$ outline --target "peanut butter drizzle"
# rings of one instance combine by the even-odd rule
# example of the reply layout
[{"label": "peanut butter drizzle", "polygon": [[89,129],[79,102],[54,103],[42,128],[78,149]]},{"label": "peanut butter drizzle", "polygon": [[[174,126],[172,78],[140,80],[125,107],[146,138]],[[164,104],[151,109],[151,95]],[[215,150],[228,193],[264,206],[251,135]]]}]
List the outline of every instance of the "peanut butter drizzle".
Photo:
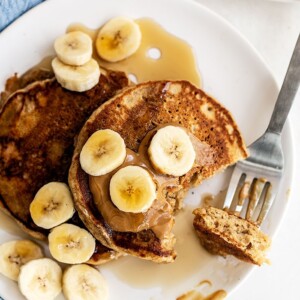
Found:
[{"label": "peanut butter drizzle", "polygon": [[246,218],[247,220],[251,219],[251,217],[258,201],[264,186],[266,179],[262,178],[257,178],[254,182],[249,195],[249,202],[246,214]]},{"label": "peanut butter drizzle", "polygon": [[[166,199],[167,192],[182,188],[179,183],[179,178],[165,175],[158,174],[151,164],[148,157],[148,147],[152,137],[158,129],[168,125],[164,124],[149,132],[145,137],[141,143],[137,154],[130,149],[126,149],[127,153],[124,163],[114,171],[102,176],[89,176],[89,184],[95,205],[111,228],[116,231],[127,232],[138,232],[145,229],[152,229],[156,236],[161,239],[169,235],[174,223],[173,209],[171,205]],[[129,165],[135,165],[143,167],[150,173],[157,187],[157,198],[146,212],[140,213],[129,213],[121,211],[112,203],[109,193],[109,182],[114,173],[119,169]],[[195,150],[201,148],[206,151],[196,151],[195,165],[201,165],[203,162],[208,163],[208,159],[207,152],[210,147],[199,140],[189,132]]]},{"label": "peanut butter drizzle", "polygon": [[209,295],[205,296],[201,294],[201,293],[194,290],[192,290],[181,296],[176,299],[177,300],[224,300],[227,295],[227,294],[224,290],[220,290],[216,291]]},{"label": "peanut butter drizzle", "polygon": [[197,287],[200,287],[204,285],[205,284],[207,284],[211,286],[213,284],[208,280],[203,280],[198,284],[196,288],[176,298],[176,300],[221,300],[225,299],[227,295],[226,291],[222,290],[218,290],[210,294],[205,296],[201,293],[196,290]]},{"label": "peanut butter drizzle", "polygon": [[[97,208],[101,210],[101,213],[106,221],[112,228],[113,230],[120,231],[137,232],[142,230],[151,228],[159,238],[163,238],[165,234],[170,232],[174,222],[172,214],[172,206],[164,199],[163,194],[164,185],[157,185],[157,198],[146,212],[140,213],[129,213],[121,211],[116,207],[114,205],[111,201],[109,193],[109,182],[114,173],[119,169],[129,165],[136,165],[147,169],[153,177],[154,181],[157,183],[158,181],[154,173],[150,171],[139,156],[139,154],[127,149],[127,153],[126,158],[122,166],[109,174],[95,177],[90,175],[89,182],[94,201]],[[169,182],[175,181],[170,177]],[[165,183],[169,183],[167,179]]]},{"label": "peanut butter drizzle", "polygon": [[267,209],[268,209],[268,205],[264,205],[260,208],[261,210],[259,213],[256,222],[254,217],[252,216],[256,214],[256,210],[260,202],[264,203],[268,203],[272,193],[271,194],[272,187],[268,181],[264,178],[260,177],[253,180],[253,182],[245,181],[242,185],[239,192],[237,202],[238,205],[241,206],[245,203],[243,202],[248,199],[248,203],[245,218],[249,220],[258,225],[260,224],[264,216]]},{"label": "peanut butter drizzle", "polygon": [[[136,20],[141,30],[142,36],[141,45],[135,54],[119,62],[111,63],[103,60],[97,56],[95,46],[94,49],[94,58],[98,60],[100,66],[115,70],[124,71],[125,73],[134,75],[139,83],[151,80],[187,80],[200,88],[201,82],[195,58],[192,49],[188,43],[164,30],[161,26],[151,19],[143,18]],[[85,32],[93,39],[94,45],[98,34],[99,28],[94,30],[87,27],[81,24],[76,23],[71,25],[67,28],[67,32],[79,30]],[[159,57],[152,55],[150,51],[156,51]]]}]

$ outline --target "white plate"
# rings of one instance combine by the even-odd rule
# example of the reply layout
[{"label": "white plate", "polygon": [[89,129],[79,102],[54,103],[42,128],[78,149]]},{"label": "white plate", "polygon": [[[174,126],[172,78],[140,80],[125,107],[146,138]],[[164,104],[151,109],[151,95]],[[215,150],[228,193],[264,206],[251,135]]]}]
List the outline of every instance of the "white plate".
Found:
[{"label": "white plate", "polygon": [[[52,45],[55,38],[64,31],[71,22],[80,22],[95,29],[113,16],[126,15],[134,18],[151,17],[166,29],[190,43],[195,52],[202,77],[204,90],[218,99],[232,112],[248,144],[253,141],[265,131],[278,91],[276,84],[269,70],[255,51],[231,26],[218,16],[205,8],[191,1],[175,0],[153,0],[149,1],[133,0],[63,0],[53,0],[45,2],[29,12],[0,34],[1,63],[0,78],[0,88],[2,89],[6,78],[15,72],[21,73],[47,55],[53,53]],[[231,258],[225,259],[208,254],[201,247],[192,229],[192,208],[200,204],[202,195],[206,193],[217,194],[226,188],[231,170],[228,170],[190,192],[186,200],[187,206],[186,210],[178,216],[176,223],[178,257],[175,263],[168,265],[159,265],[129,257],[108,264],[100,268],[107,280],[110,288],[110,299],[173,299],[193,288],[202,280],[211,280],[212,286],[207,288],[207,292],[223,289],[230,294],[254,267]],[[270,236],[274,236],[285,211],[293,173],[292,166],[293,158],[290,125],[286,124],[282,139],[284,148],[286,168],[280,191],[263,228]],[[0,243],[24,235],[7,217],[0,215]],[[17,284],[0,275],[0,295],[6,299],[23,299],[17,288]]]}]

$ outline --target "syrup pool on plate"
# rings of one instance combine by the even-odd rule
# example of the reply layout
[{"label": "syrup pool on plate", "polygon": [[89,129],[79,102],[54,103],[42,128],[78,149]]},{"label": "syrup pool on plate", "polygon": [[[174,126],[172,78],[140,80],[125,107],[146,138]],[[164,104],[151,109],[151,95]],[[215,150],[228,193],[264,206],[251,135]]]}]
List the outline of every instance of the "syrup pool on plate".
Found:
[{"label": "syrup pool on plate", "polygon": [[[141,45],[135,54],[119,62],[106,62],[98,56],[94,47],[94,58],[98,60],[100,66],[114,70],[123,71],[127,73],[132,81],[137,82],[143,82],[151,80],[188,80],[196,86],[200,88],[201,84],[200,76],[197,67],[196,59],[194,55],[193,50],[187,42],[173,35],[167,31],[161,26],[153,20],[146,18],[136,19],[136,22],[140,28],[142,36]],[[67,32],[76,31],[82,31],[89,35],[95,43],[99,29],[91,29],[82,24],[74,23],[67,27]]]}]

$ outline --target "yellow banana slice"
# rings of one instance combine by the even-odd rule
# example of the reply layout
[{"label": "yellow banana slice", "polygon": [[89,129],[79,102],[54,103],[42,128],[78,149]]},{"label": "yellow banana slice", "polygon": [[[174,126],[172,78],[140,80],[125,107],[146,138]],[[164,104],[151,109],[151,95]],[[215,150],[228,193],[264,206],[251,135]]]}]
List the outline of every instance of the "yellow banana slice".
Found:
[{"label": "yellow banana slice", "polygon": [[72,217],[75,211],[72,196],[70,191],[68,187],[65,183],[57,182],[50,182],[39,189],[30,205],[30,213],[33,220],[36,225],[43,228],[48,229],[52,228],[60,224],[65,222]]},{"label": "yellow banana slice", "polygon": [[127,166],[117,171],[112,177],[110,183],[110,194],[112,202],[116,205],[119,210],[126,212],[138,213],[143,212],[149,209],[153,202],[156,198],[156,186],[150,174],[144,168],[137,166]]},{"label": "yellow banana slice", "polygon": [[108,300],[108,288],[107,283],[105,279],[98,270],[92,267],[85,264],[81,264],[79,265],[75,265],[70,267],[64,272],[63,277],[63,292],[67,300]]},{"label": "yellow banana slice", "polygon": [[90,36],[80,31],[74,31],[65,34],[57,38],[54,43],[54,48],[56,53],[58,57],[63,63],[71,65],[78,66],[82,65],[88,62],[92,57],[92,50],[93,52],[92,44],[92,40]]},{"label": "yellow banana slice", "polygon": [[4,243],[0,245],[0,273],[9,278],[16,281],[18,280],[18,278],[21,266],[30,261],[36,259],[43,257],[43,253],[41,247],[35,243],[29,240],[18,240],[16,241],[11,241]]},{"label": "yellow banana slice", "polygon": [[62,278],[62,271],[60,266],[54,261],[48,258],[40,258],[42,259],[33,260],[21,267],[21,269],[18,280],[19,287],[22,294],[29,300],[52,300],[61,292],[62,286],[61,282]]},{"label": "yellow banana slice", "polygon": [[92,134],[87,141],[83,147],[80,154],[80,163],[83,170],[90,175],[97,176],[103,175],[108,173],[118,167],[124,162],[126,155],[126,147],[124,141],[120,135],[116,132],[112,130],[108,129],[99,130]]},{"label": "yellow banana slice", "polygon": [[196,154],[191,141],[188,135],[185,130],[179,127],[173,126],[167,126],[158,130],[156,134],[152,138],[148,151],[149,157],[152,164],[157,171],[163,174],[171,175],[176,176],[181,176],[187,173],[192,167],[196,158]]},{"label": "yellow banana slice", "polygon": [[51,254],[57,261],[70,264],[77,264],[85,262],[91,257],[94,252],[95,248],[95,240],[93,236],[86,230],[79,227],[75,225],[65,223],[54,228],[51,232],[48,237],[49,245],[49,249]]},{"label": "yellow banana slice", "polygon": [[100,69],[98,63],[94,59],[90,59],[87,63],[79,66],[68,65],[60,61],[57,57],[52,60],[52,66],[55,76],[57,80],[61,85],[63,87],[67,89],[72,91],[81,92],[86,91],[92,88],[98,83],[100,75]]},{"label": "yellow banana slice", "polygon": [[96,48],[98,53],[100,57],[110,62],[116,62],[124,59],[135,53],[139,47],[141,42],[141,32],[139,26],[132,19],[124,17],[117,17],[108,21],[100,30],[97,37],[96,42]]}]

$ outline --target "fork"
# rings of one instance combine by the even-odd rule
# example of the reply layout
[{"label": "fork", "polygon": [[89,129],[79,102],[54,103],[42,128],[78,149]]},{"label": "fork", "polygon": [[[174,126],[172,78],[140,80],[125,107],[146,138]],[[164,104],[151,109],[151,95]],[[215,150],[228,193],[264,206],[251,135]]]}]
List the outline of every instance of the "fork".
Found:
[{"label": "fork", "polygon": [[285,78],[277,99],[269,124],[264,134],[248,147],[249,153],[249,157],[242,161],[237,162],[234,168],[223,206],[225,210],[232,211],[236,214],[260,226],[270,209],[273,203],[282,179],[284,167],[284,160],[281,142],[281,133],[299,86],[300,72],[300,35],[299,35]]}]

